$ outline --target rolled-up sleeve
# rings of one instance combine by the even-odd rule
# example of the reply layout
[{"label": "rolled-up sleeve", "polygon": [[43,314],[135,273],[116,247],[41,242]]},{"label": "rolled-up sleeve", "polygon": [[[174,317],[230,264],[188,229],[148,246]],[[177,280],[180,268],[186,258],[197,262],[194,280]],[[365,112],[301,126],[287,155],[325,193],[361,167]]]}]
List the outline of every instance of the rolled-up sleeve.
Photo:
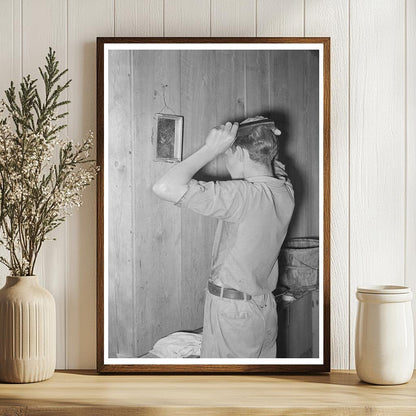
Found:
[{"label": "rolled-up sleeve", "polygon": [[244,215],[247,198],[247,184],[243,180],[215,181],[205,182],[192,179],[189,183],[187,191],[175,205],[181,207],[190,209],[199,214],[216,218],[231,222],[237,222],[241,220]]}]

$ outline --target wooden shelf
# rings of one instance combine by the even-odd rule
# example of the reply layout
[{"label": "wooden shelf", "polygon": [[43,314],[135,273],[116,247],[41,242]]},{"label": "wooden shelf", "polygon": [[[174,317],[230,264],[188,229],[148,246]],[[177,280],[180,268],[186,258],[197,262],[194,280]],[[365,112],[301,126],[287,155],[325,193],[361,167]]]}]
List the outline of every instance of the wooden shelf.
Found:
[{"label": "wooden shelf", "polygon": [[109,415],[212,415],[216,414],[231,415],[360,415],[365,414],[390,415],[416,415],[416,373],[409,383],[396,386],[378,386],[361,383],[354,372],[334,372],[330,374],[308,375],[261,375],[257,376],[213,375],[206,376],[150,375],[98,375],[93,371],[56,371],[52,378],[41,383],[25,384],[0,384],[0,415],[88,415],[92,414]]}]

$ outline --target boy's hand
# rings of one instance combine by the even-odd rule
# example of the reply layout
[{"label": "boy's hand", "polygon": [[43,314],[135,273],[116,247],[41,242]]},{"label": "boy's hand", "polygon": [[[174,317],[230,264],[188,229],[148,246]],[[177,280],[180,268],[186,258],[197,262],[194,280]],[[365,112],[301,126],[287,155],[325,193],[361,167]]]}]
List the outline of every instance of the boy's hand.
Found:
[{"label": "boy's hand", "polygon": [[228,122],[224,125],[218,126],[210,130],[210,131],[206,139],[206,147],[213,153],[215,157],[224,152],[232,145],[236,138],[238,128],[239,124],[236,122],[232,124],[231,122]]}]

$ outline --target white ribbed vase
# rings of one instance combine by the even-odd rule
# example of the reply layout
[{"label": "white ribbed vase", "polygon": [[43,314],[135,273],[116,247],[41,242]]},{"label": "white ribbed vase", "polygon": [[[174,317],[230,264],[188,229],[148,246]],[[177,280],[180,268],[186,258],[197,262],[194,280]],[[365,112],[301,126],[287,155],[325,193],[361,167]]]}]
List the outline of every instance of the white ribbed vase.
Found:
[{"label": "white ribbed vase", "polygon": [[12,383],[25,383],[36,382],[48,379],[53,375],[56,364],[56,312],[54,299],[50,292],[39,286],[38,276],[24,276],[20,277],[8,276],[5,285],[0,291],[0,381]]}]

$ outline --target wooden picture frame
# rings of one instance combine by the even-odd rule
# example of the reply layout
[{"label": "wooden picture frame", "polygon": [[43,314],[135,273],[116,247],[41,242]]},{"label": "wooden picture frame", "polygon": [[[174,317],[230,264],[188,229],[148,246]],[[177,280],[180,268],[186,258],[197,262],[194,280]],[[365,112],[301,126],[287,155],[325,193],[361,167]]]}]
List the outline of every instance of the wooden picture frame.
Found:
[{"label": "wooden picture frame", "polygon": [[[173,38],[97,37],[97,163],[100,167],[97,185],[97,369],[99,373],[221,374],[329,372],[330,368],[330,38]],[[313,125],[316,146],[309,147],[303,158],[314,157],[317,175],[314,180],[313,204],[304,208],[304,213],[318,205],[319,253],[319,295],[314,302],[319,306],[319,354],[314,358],[240,359],[196,359],[190,358],[150,359],[134,352],[139,342],[155,332],[153,326],[141,332],[139,328],[154,311],[162,311],[164,321],[174,322],[187,319],[187,313],[163,309],[184,302],[190,316],[201,312],[200,290],[189,291],[199,302],[198,306],[177,297],[177,285],[171,278],[179,267],[187,272],[186,283],[195,276],[188,271],[209,266],[205,257],[195,267],[191,257],[182,253],[180,259],[168,250],[167,245],[200,254],[202,245],[212,237],[212,223],[203,225],[176,207],[175,217],[161,227],[159,220],[168,208],[161,202],[146,204],[144,193],[150,192],[155,179],[171,165],[160,163],[154,166],[153,115],[163,112],[163,103],[184,119],[183,147],[184,159],[197,149],[189,137],[203,137],[212,125],[212,113],[221,113],[221,108],[232,108],[240,121],[261,111],[266,92],[266,107],[287,140],[310,140],[309,128]],[[302,99],[309,81],[319,100],[318,113],[313,115],[306,112],[299,118],[293,117],[282,109],[288,102],[294,109],[296,105],[291,93]],[[302,69],[302,80],[292,82],[295,87],[274,83],[277,78],[294,77],[292,69],[298,67],[302,59],[318,60],[314,77]],[[157,272],[150,278],[146,263],[153,255]],[[224,74],[234,70],[233,85],[221,84]],[[215,101],[210,91],[214,88],[224,92],[224,101]],[[166,88],[174,90],[180,86],[187,90],[179,99],[175,91],[165,96]],[[202,179],[218,172],[218,165],[208,166]],[[125,200],[123,210],[109,206],[109,201]],[[136,232],[142,221],[151,226],[153,231]],[[109,334],[120,345],[127,346],[125,350],[111,347]],[[158,292],[158,304],[153,305],[149,294],[152,290]],[[214,65],[204,53],[218,55],[219,64]],[[193,69],[189,64],[196,54],[201,65]],[[121,238],[129,242],[126,250],[117,242]],[[307,127],[300,131],[295,124],[298,119]],[[212,68],[214,75],[210,78],[203,68]],[[305,215],[299,215],[295,226],[300,226]],[[110,93],[123,88],[131,93]],[[188,82],[194,82],[200,90],[189,87]],[[114,336],[109,331],[117,327],[119,332]],[[113,63],[109,72],[109,59],[113,54]],[[139,293],[139,297],[132,300],[128,296]],[[201,99],[199,108],[195,109],[197,99]],[[179,330],[191,329],[184,324]],[[282,62],[275,56],[286,56]],[[110,301],[115,307],[109,312]],[[275,104],[277,95],[282,102]],[[176,151],[174,160],[180,160]],[[304,166],[306,159],[297,164]],[[119,79],[114,89],[114,79]],[[290,161],[296,153],[292,150]],[[191,114],[204,115],[197,118]],[[221,71],[221,77],[214,71]]]}]

